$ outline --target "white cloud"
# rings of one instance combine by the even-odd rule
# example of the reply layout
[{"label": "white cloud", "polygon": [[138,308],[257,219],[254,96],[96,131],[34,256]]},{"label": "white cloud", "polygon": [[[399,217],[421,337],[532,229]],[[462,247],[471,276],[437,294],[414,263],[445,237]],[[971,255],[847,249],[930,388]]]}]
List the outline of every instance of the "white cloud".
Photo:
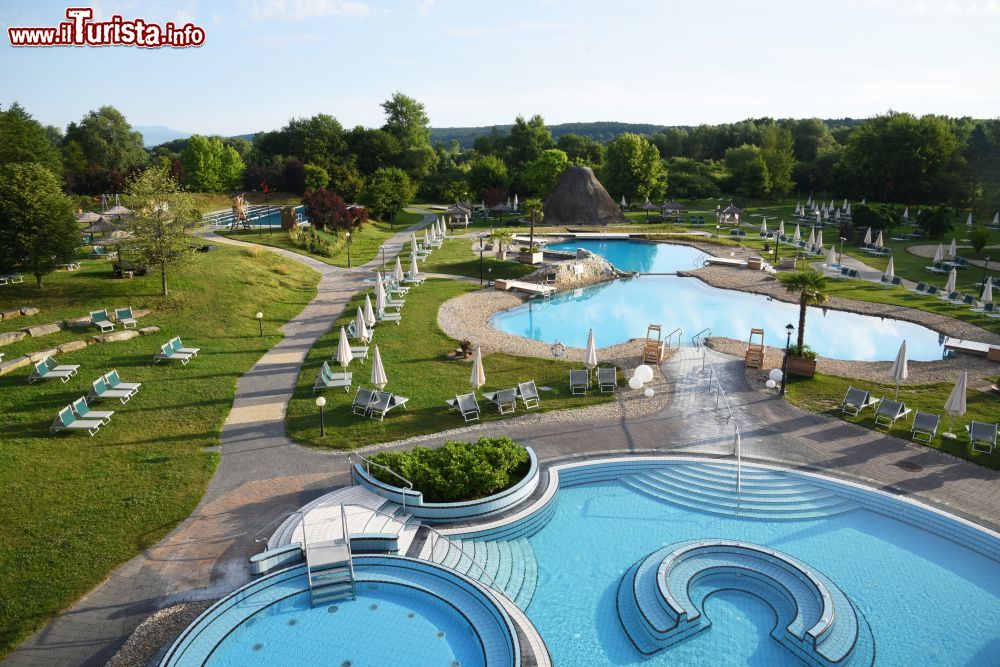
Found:
[{"label": "white cloud", "polygon": [[252,0],[249,4],[249,13],[251,18],[258,20],[276,19],[283,20],[298,20],[326,16],[346,16],[363,17],[372,13],[369,5],[352,0]]},{"label": "white cloud", "polygon": [[458,26],[446,28],[445,32],[449,35],[459,37],[480,37],[485,36],[508,35],[526,32],[547,32],[551,33],[562,32],[577,32],[583,30],[583,26],[565,23],[523,23],[501,25],[481,26]]},{"label": "white cloud", "polygon": [[418,15],[423,16],[427,15],[432,7],[434,6],[436,0],[417,0],[416,5],[416,11]]}]

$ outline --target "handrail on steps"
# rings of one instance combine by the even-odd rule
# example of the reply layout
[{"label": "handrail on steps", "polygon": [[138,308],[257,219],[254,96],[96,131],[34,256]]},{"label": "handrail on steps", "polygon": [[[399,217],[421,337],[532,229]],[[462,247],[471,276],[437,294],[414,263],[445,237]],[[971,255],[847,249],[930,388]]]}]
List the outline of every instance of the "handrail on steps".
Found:
[{"label": "handrail on steps", "polygon": [[[356,457],[365,464],[366,473],[370,476],[370,466],[374,466],[388,472],[399,480],[403,482],[408,490],[414,489],[412,482],[387,466],[370,460],[362,455],[354,453],[348,456],[349,466],[353,469],[353,457]],[[406,502],[406,495],[402,494],[402,506],[405,512]],[[352,487],[354,484],[353,473],[350,478]]]},{"label": "handrail on steps", "polygon": [[263,531],[272,526],[280,520],[283,520],[296,514],[302,514],[302,510],[298,509],[284,513],[270,521],[253,534],[253,541],[256,543],[265,542],[269,541],[269,537],[265,538],[261,538],[260,535]]},{"label": "handrail on steps", "polygon": [[691,337],[692,343],[695,347],[700,346],[700,339],[702,335],[707,333],[707,337],[711,335],[712,331],[710,327],[707,327],[695,334]]},{"label": "handrail on steps", "polygon": [[683,333],[681,328],[679,327],[667,334],[665,341],[668,348],[670,347],[672,338],[675,333],[677,334],[677,346],[679,349]]}]

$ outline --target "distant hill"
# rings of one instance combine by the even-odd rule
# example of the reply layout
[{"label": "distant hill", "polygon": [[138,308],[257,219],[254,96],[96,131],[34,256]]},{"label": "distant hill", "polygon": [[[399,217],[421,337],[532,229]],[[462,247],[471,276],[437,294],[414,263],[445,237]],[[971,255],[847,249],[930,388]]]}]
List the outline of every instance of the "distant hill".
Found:
[{"label": "distant hill", "polygon": [[139,131],[143,136],[144,146],[148,148],[154,147],[172,140],[178,139],[182,139],[190,137],[191,133],[177,130],[164,126],[134,126],[134,130]]},{"label": "distant hill", "polygon": [[[636,123],[603,122],[566,123],[548,126],[556,140],[563,135],[572,133],[589,137],[602,142],[607,142],[624,133],[650,134],[666,127],[661,125]],[[490,134],[494,130],[503,135],[508,134],[512,125],[502,125],[475,127],[431,128],[431,142],[440,142],[447,147],[454,140],[458,140],[460,148],[464,150],[471,148],[476,137]]]}]

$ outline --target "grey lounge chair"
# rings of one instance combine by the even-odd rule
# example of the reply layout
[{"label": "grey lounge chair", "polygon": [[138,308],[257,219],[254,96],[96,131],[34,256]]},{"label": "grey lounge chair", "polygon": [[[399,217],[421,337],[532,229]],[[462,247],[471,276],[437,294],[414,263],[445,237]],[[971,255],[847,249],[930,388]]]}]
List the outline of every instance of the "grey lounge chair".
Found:
[{"label": "grey lounge chair", "polygon": [[597,368],[597,384],[601,393],[614,393],[617,388],[617,368],[613,367]]},{"label": "grey lounge chair", "polygon": [[112,390],[123,391],[129,391],[134,394],[138,391],[141,386],[141,383],[127,383],[122,381],[116,369],[113,369],[105,374],[104,377],[107,387]]},{"label": "grey lounge chair", "polygon": [[373,400],[369,409],[370,416],[374,419],[377,418],[381,421],[388,412],[394,408],[399,407],[405,407],[409,399],[405,397],[398,396],[389,392],[376,391],[374,393]]},{"label": "grey lounge chair", "polygon": [[51,370],[47,364],[45,359],[35,364],[31,375],[28,377],[27,382],[30,384],[43,379],[58,379],[65,383],[75,374],[75,371],[65,370]]},{"label": "grey lounge chair", "polygon": [[138,321],[134,318],[131,307],[127,307],[123,308],[115,308],[115,317],[121,325],[125,328],[131,327],[136,328],[138,323]]},{"label": "grey lounge chair", "polygon": [[482,394],[485,399],[496,406],[501,414],[511,413],[515,412],[518,392],[517,388],[511,388]]},{"label": "grey lounge chair", "polygon": [[106,309],[90,311],[90,320],[92,325],[98,327],[103,332],[114,331],[114,325],[109,316]]},{"label": "grey lounge chair", "polygon": [[518,383],[517,394],[520,397],[525,408],[529,409],[540,406],[540,400],[534,380]]},{"label": "grey lounge chair", "polygon": [[43,359],[44,362],[50,371],[67,372],[67,371],[74,375],[75,375],[81,365],[62,364],[58,364],[55,359],[50,356]]},{"label": "grey lounge chair", "polygon": [[185,365],[189,362],[193,355],[190,354],[177,352],[173,347],[169,341],[168,343],[161,345],[160,350],[154,357],[154,363],[155,363],[161,360],[168,360],[181,361],[182,365]]},{"label": "grey lounge chair", "polygon": [[936,431],[940,423],[940,415],[918,411],[916,412],[911,432],[911,440],[929,442],[936,436]]},{"label": "grey lounge chair", "polygon": [[867,407],[872,406],[878,403],[878,399],[874,399],[869,392],[861,389],[857,389],[850,385],[842,404],[842,413],[848,413],[854,416],[858,416],[861,410]]},{"label": "grey lounge chair", "polygon": [[127,403],[137,390],[111,389],[103,376],[101,376],[92,383],[92,391],[88,394],[87,398],[95,400],[111,399],[118,398],[122,404]]},{"label": "grey lounge chair", "polygon": [[904,403],[900,401],[890,400],[882,397],[876,410],[875,421],[876,425],[880,425],[890,427],[900,418],[905,418],[912,411],[905,407]]},{"label": "grey lounge chair", "polygon": [[90,408],[85,397],[81,397],[71,404],[71,409],[78,418],[84,420],[98,420],[105,424],[109,423],[115,411],[98,411]]},{"label": "grey lounge chair", "polygon": [[353,400],[352,405],[352,413],[361,416],[367,416],[374,398],[374,391],[369,389],[359,387]]},{"label": "grey lounge chair", "polygon": [[346,372],[334,373],[330,368],[327,362],[323,362],[322,366],[314,384],[313,393],[318,389],[335,388],[343,387],[345,392],[349,392],[353,377],[352,372]]},{"label": "grey lounge chair", "polygon": [[71,407],[67,406],[61,410],[50,428],[50,432],[55,433],[59,431],[86,430],[91,437],[101,428],[102,421],[94,419],[83,420],[78,418],[74,415]]},{"label": "grey lounge chair", "polygon": [[169,342],[175,353],[186,354],[193,356],[197,356],[200,351],[200,348],[194,348],[184,347],[180,337],[175,337]]},{"label": "grey lounge chair", "polygon": [[388,313],[384,310],[379,310],[377,318],[379,322],[388,321],[395,322],[398,326],[402,319],[402,315],[400,312],[392,313]]},{"label": "grey lounge chair", "polygon": [[451,408],[459,411],[466,422],[479,420],[480,416],[480,409],[474,393],[470,393],[462,395],[458,395],[453,399],[446,401]]},{"label": "grey lounge chair", "polygon": [[585,370],[570,370],[570,381],[569,379],[571,393],[575,395],[585,395],[589,387],[590,382],[589,371]]},{"label": "grey lounge chair", "polygon": [[970,443],[973,451],[991,454],[996,445],[998,434],[998,423],[990,424],[982,422],[973,421],[968,428],[970,436]]}]

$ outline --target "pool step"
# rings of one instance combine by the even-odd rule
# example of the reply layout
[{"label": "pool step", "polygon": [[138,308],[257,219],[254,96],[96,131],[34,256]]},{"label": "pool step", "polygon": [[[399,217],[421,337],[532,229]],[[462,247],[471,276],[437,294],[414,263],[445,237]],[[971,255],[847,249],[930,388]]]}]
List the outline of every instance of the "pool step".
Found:
[{"label": "pool step", "polygon": [[782,520],[807,520],[827,517],[853,510],[859,507],[856,503],[836,493],[802,480],[795,479],[780,472],[764,469],[746,468],[742,471],[738,485],[735,465],[709,464],[676,464],[621,477],[624,484],[646,495],[681,506],[719,515]]},{"label": "pool step", "polygon": [[523,610],[530,604],[537,584],[537,562],[532,548],[526,537],[509,540],[465,540],[437,538],[428,560],[442,564],[490,586],[495,586]]}]

